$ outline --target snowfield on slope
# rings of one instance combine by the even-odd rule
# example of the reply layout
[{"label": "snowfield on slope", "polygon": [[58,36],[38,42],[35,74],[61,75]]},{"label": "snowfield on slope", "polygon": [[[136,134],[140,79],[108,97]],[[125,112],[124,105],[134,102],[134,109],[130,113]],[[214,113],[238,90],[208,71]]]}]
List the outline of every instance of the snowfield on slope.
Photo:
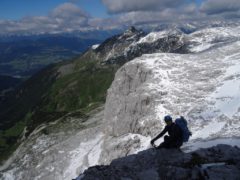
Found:
[{"label": "snowfield on slope", "polygon": [[191,141],[199,141],[226,138],[240,137],[240,67],[240,42],[236,42],[207,51],[201,53],[184,55],[161,53],[145,55],[130,62],[125,65],[117,72],[114,82],[109,90],[105,108],[105,119],[106,133],[111,136],[115,136],[115,142],[122,135],[128,133],[134,133],[146,136],[153,136],[157,134],[163,126],[162,117],[167,114],[171,114],[175,118],[183,114],[188,119],[190,128],[194,132]]},{"label": "snowfield on slope", "polygon": [[208,28],[191,33],[188,37],[188,38],[190,41],[190,51],[193,52],[200,52],[208,49],[215,46],[223,45],[227,43],[229,43],[240,40],[240,26],[236,26],[236,27],[215,27]]}]

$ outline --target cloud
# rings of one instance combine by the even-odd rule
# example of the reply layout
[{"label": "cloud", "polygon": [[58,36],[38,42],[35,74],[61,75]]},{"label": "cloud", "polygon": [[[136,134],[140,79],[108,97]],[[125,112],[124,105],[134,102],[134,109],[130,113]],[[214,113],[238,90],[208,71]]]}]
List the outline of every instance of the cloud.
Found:
[{"label": "cloud", "polygon": [[77,6],[71,3],[63,3],[65,4],[60,5],[53,10],[52,11],[49,15],[48,18],[52,20],[55,25],[57,26],[59,30],[66,30],[68,31],[81,29],[79,28],[83,27],[87,27],[88,25],[88,21],[90,17],[91,16],[82,10]]},{"label": "cloud", "polygon": [[89,19],[89,22],[88,22],[90,26],[96,29],[108,30],[113,29],[119,29],[122,24],[120,21],[119,17],[113,17],[111,18],[93,18]]},{"label": "cloud", "polygon": [[113,29],[119,29],[131,25],[157,24],[171,22],[181,22],[195,20],[227,19],[240,18],[240,4],[239,0],[204,0],[201,5],[197,5],[195,0],[120,0],[101,0],[111,14],[113,15],[107,18],[97,18],[93,17],[73,3],[70,2],[76,2],[79,0],[69,0],[68,3],[64,3],[58,6],[45,16],[39,16],[25,17],[17,21],[7,20],[0,20],[0,34],[27,34],[58,33],[65,32],[82,31],[98,29],[104,30]]},{"label": "cloud", "polygon": [[168,21],[173,22],[184,20],[191,20],[196,19],[201,17],[202,19],[203,15],[200,13],[199,13],[197,8],[195,4],[189,4],[178,9],[170,8],[165,8],[164,10],[160,11],[135,11],[122,14],[119,18],[121,23],[124,24],[133,24],[131,25],[138,24],[151,23],[170,22]]},{"label": "cloud", "polygon": [[19,33],[21,34],[28,33],[38,34],[43,33],[49,33],[68,32],[87,28],[89,26],[88,22],[91,17],[90,15],[82,10],[77,6],[71,3],[65,3],[60,5],[54,9],[46,16],[41,16],[25,17],[17,21],[1,20],[0,23],[0,27],[1,31],[0,34],[4,34],[8,33],[12,34]]},{"label": "cloud", "polygon": [[107,8],[110,13],[121,13],[126,12],[145,11],[158,11],[167,8],[175,8],[185,4],[186,1],[184,0],[142,0],[116,0],[118,1],[110,0],[102,0],[103,3]]},{"label": "cloud", "polygon": [[238,0],[208,0],[204,2],[203,2],[200,8],[201,11],[209,15],[215,14],[219,14],[230,13],[239,12],[240,8],[240,1]]},{"label": "cloud", "polygon": [[134,25],[143,23],[159,23],[169,21],[171,22],[174,21],[188,20],[197,19],[204,17],[204,14],[200,12],[194,0],[165,0],[120,0],[116,1],[110,0],[101,0],[111,14],[119,14],[119,21],[121,24]]},{"label": "cloud", "polygon": [[229,19],[240,18],[240,1],[238,0],[226,0],[228,1],[222,0],[205,0],[207,1],[203,2],[200,8],[200,11],[204,13],[210,17],[220,17],[225,19]]},{"label": "cloud", "polygon": [[205,0],[198,6],[195,0],[140,0],[120,0],[116,1],[110,0],[102,0],[103,3],[107,8],[110,14],[115,14],[119,15],[119,23],[127,25],[146,24],[153,23],[172,22],[176,22],[196,20],[207,20],[240,18],[240,0]]},{"label": "cloud", "polygon": [[77,6],[71,3],[66,3],[59,5],[59,6],[52,10],[52,12],[50,14],[51,17],[66,19],[71,19],[73,17],[77,17],[88,18],[91,16],[82,10]]}]

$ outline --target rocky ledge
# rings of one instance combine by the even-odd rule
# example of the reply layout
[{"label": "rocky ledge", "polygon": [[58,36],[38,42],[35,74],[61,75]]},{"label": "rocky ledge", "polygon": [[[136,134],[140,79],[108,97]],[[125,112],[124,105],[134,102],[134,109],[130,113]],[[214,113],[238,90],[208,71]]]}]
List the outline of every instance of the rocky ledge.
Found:
[{"label": "rocky ledge", "polygon": [[171,180],[206,179],[219,180],[224,179],[239,180],[240,176],[240,148],[226,145],[218,145],[213,147],[205,149],[200,149],[194,152],[186,153],[173,149],[169,150],[165,149],[158,150],[154,149],[149,149],[136,154],[113,160],[111,164],[106,166],[97,166],[91,167],[84,171],[77,179],[78,180],[139,180],[149,180],[166,179]]}]

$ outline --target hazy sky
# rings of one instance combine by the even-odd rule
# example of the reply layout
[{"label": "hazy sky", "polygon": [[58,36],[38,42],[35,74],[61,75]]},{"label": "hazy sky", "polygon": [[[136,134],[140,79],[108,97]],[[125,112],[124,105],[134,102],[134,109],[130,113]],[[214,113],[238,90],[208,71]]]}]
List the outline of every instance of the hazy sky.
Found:
[{"label": "hazy sky", "polygon": [[74,4],[83,10],[84,10],[89,13],[93,16],[98,17],[107,17],[107,10],[106,8],[101,1],[102,0],[74,0],[70,1],[62,0],[0,0],[0,19],[11,19],[15,20],[20,19],[26,16],[42,16],[46,15],[51,11],[58,6],[67,2],[73,3]]},{"label": "hazy sky", "polygon": [[70,32],[75,30],[104,29],[116,28],[125,25],[130,25],[168,22],[176,22],[217,18],[222,19],[240,19],[240,0],[0,0],[0,25],[1,33],[20,33],[29,32],[33,33],[56,32]]}]

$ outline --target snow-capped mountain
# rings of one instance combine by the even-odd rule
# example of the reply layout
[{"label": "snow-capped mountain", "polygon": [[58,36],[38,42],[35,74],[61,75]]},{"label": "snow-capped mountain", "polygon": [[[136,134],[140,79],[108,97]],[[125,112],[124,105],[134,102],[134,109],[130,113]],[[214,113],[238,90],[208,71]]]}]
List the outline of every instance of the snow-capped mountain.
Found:
[{"label": "snow-capped mountain", "polygon": [[106,52],[101,55],[103,60],[102,64],[123,64],[126,62],[131,60],[144,54],[149,54],[158,52],[181,53],[186,53],[189,51],[186,49],[187,45],[185,41],[183,32],[179,30],[175,29],[168,30],[160,32],[154,32],[147,34],[140,30],[136,30],[133,26],[131,28],[121,35],[115,36],[99,46],[99,47],[94,50],[97,52]]},{"label": "snow-capped mountain", "polygon": [[207,28],[194,32],[190,34],[186,34],[178,28],[172,28],[165,30],[161,31],[157,31],[151,32],[147,34],[140,30],[136,30],[133,26],[122,35],[118,35],[111,38],[104,43],[94,48],[95,52],[101,52],[101,58],[103,59],[102,64],[122,64],[144,54],[149,54],[161,52],[185,54],[188,53],[200,52],[206,50],[210,48],[220,46],[229,43],[234,42],[239,40],[240,25],[236,26],[224,27],[215,27]]},{"label": "snow-capped mountain", "polygon": [[[107,99],[104,109],[100,108],[89,114],[90,117],[76,118],[73,114],[69,114],[52,123],[47,123],[35,130],[1,169],[2,173],[0,177],[4,179],[68,179],[76,177],[90,166],[101,164],[109,164],[113,159],[135,153],[148,148],[150,139],[161,131],[164,125],[162,118],[165,114],[170,114],[175,118],[183,114],[188,119],[190,128],[193,133],[190,142],[183,146],[183,151],[190,151],[202,147],[210,146],[221,143],[240,145],[240,41],[239,26],[232,27],[218,27],[202,29],[191,34],[185,34],[180,31],[174,31],[154,32],[147,34],[132,29],[121,36],[114,37],[111,44],[102,44],[93,49],[98,54],[99,50],[106,52],[101,54],[106,64],[120,61],[124,58],[123,62],[129,61],[118,70],[110,88],[107,93]],[[125,39],[116,45],[116,39]],[[133,61],[130,57],[136,57]]]}]

